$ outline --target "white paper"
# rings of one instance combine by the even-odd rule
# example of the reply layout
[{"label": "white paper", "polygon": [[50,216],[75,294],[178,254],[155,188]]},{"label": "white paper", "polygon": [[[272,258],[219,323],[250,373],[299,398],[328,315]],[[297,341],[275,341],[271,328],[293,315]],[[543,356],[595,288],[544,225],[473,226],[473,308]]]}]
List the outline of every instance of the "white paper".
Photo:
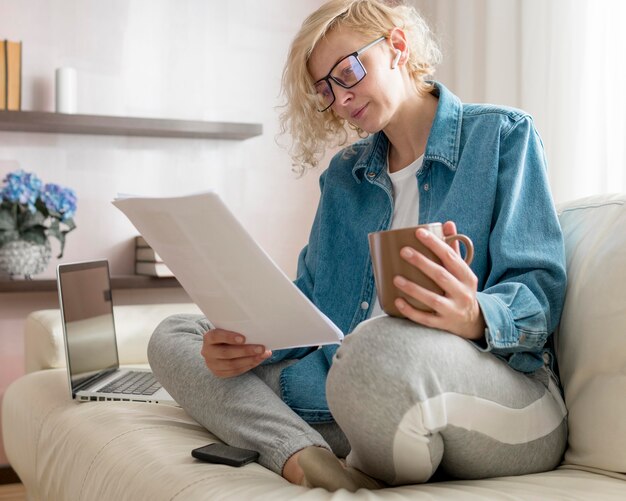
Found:
[{"label": "white paper", "polygon": [[208,192],[199,194],[172,198],[134,197],[115,200],[113,204],[125,214],[150,245],[162,258],[191,298],[214,326],[244,334],[248,343],[262,344],[269,349],[340,343],[344,335],[290,280],[252,238],[225,205],[216,193]]}]

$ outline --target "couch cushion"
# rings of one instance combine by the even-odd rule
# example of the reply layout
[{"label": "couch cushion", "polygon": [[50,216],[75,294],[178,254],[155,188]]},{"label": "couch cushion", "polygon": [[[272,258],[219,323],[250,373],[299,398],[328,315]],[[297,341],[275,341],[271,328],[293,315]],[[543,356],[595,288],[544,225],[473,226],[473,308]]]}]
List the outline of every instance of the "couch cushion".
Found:
[{"label": "couch cushion", "polygon": [[[168,316],[178,313],[200,313],[198,307],[191,303],[176,304],[126,305],[114,307],[116,334],[120,364],[125,365],[147,363],[147,344],[152,333],[158,324]],[[27,317],[25,325],[25,356],[26,372],[31,372],[43,369],[66,367],[60,311],[56,309],[35,311]]]},{"label": "couch cushion", "polygon": [[558,206],[560,220],[564,233],[567,259],[568,285],[565,304],[557,339],[557,353],[569,416],[569,446],[565,456],[565,463],[603,469],[615,472],[626,473],[626,195],[603,195],[590,197]]}]

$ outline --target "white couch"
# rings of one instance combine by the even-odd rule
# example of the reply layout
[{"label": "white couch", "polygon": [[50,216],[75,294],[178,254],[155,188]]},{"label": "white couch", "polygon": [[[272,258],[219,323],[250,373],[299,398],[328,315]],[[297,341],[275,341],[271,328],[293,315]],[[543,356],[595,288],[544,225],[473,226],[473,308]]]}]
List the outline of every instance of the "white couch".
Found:
[{"label": "white couch", "polygon": [[[192,459],[190,450],[217,439],[195,422],[180,408],[147,404],[118,402],[76,403],[69,398],[58,310],[35,311],[28,317],[25,334],[27,375],[14,382],[5,393],[3,408],[3,432],[7,456],[33,500],[237,500],[270,499],[274,501],[296,499],[319,500],[363,499],[416,500],[541,499],[626,500],[626,195],[603,195],[580,200],[560,206],[560,219],[565,233],[569,280],[566,302],[559,333],[557,351],[569,414],[570,431],[568,448],[563,463],[557,470],[539,474],[472,481],[452,481],[352,493],[341,491],[335,493],[293,485],[255,463],[241,468],[206,464]],[[174,312],[195,311],[194,305],[117,306],[116,311],[121,362],[127,364],[146,363],[145,347],[152,330],[161,319]]]}]

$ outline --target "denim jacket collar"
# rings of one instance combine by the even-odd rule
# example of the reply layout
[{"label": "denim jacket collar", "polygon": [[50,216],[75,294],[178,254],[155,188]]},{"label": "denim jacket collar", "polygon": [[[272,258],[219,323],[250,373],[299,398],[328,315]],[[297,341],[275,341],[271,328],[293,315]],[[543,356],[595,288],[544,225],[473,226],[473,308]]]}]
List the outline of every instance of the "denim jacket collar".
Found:
[{"label": "denim jacket collar", "polygon": [[444,86],[438,82],[434,82],[435,86],[433,94],[439,98],[437,110],[425,151],[424,161],[429,160],[441,162],[453,171],[457,168],[460,147],[463,106],[458,97],[453,94]]},{"label": "denim jacket collar", "polygon": [[363,153],[353,167],[352,172],[354,178],[358,184],[364,179],[373,182],[387,167],[387,156],[389,141],[384,133],[381,131],[369,137],[368,145]]},{"label": "denim jacket collar", "polygon": [[[427,144],[424,159],[424,166],[428,160],[440,162],[453,171],[456,170],[458,160],[463,109],[461,101],[444,86],[438,82],[433,82],[435,88],[432,92],[439,100],[435,117]],[[352,173],[358,184],[364,178],[371,182],[375,181],[387,165],[386,159],[389,142],[383,131],[379,131],[372,136],[366,149],[355,164]]]}]

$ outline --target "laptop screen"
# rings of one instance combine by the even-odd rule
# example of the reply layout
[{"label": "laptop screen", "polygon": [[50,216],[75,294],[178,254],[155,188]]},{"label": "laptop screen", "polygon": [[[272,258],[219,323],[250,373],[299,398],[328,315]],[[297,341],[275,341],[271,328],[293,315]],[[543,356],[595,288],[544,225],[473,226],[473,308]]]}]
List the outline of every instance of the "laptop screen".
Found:
[{"label": "laptop screen", "polygon": [[112,303],[108,264],[107,260],[59,265],[57,269],[57,279],[65,340],[67,364],[72,392],[83,382],[104,371],[115,369],[119,367]]}]

